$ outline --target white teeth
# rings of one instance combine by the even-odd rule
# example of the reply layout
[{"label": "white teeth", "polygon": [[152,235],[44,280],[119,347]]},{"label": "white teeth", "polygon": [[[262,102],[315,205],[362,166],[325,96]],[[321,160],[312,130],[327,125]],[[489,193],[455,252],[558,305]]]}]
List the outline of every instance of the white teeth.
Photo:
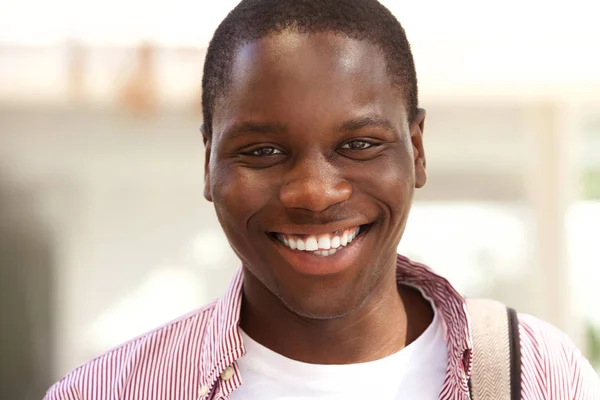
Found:
[{"label": "white teeth", "polygon": [[352,242],[360,232],[360,228],[356,228],[353,232],[344,231],[340,236],[322,235],[317,237],[316,235],[309,236],[304,239],[298,237],[286,236],[282,234],[277,235],[280,241],[292,250],[307,251],[313,252],[318,255],[325,256],[335,254],[341,247],[346,246]]},{"label": "white teeth", "polygon": [[341,246],[341,241],[339,236],[334,236],[331,240],[331,247],[332,249],[336,249]]},{"label": "white teeth", "polygon": [[318,250],[313,252],[314,254],[325,257],[328,256],[335,254],[338,251],[335,249],[331,249],[329,250]]},{"label": "white teeth", "polygon": [[306,251],[313,251],[318,250],[319,247],[316,238],[313,236],[311,236],[306,239]]},{"label": "white teeth", "polygon": [[331,242],[329,237],[327,236],[321,236],[318,240],[318,247],[319,249],[328,250],[331,248]]},{"label": "white teeth", "polygon": [[344,232],[341,239],[341,244],[342,246],[346,246],[348,243],[348,234],[345,232]]},{"label": "white teeth", "polygon": [[288,245],[292,250],[295,250],[297,247],[297,243],[295,239],[291,238],[287,241],[289,242]]}]

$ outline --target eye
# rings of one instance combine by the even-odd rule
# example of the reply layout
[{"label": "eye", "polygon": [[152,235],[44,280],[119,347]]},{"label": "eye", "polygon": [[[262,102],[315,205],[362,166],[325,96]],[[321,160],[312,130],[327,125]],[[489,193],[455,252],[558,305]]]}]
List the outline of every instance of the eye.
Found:
[{"label": "eye", "polygon": [[341,147],[342,149],[351,150],[364,150],[377,146],[378,144],[363,140],[355,140],[348,142],[342,146]]},{"label": "eye", "polygon": [[278,155],[283,153],[282,151],[276,148],[268,146],[264,146],[266,147],[261,147],[253,150],[247,153],[248,155],[260,157]]}]

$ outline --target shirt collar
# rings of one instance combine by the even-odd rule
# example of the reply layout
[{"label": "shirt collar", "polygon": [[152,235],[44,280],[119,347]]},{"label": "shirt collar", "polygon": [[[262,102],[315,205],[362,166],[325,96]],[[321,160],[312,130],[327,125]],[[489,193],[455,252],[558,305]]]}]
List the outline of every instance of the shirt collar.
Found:
[{"label": "shirt collar", "polygon": [[427,266],[410,260],[403,256],[397,255],[397,282],[413,286],[419,289],[431,301],[432,305],[442,318],[446,342],[448,349],[448,364],[446,382],[450,382],[459,387],[464,393],[468,393],[467,382],[471,372],[472,360],[472,338],[466,302],[463,296],[458,293],[448,280],[435,273]]},{"label": "shirt collar", "polygon": [[[452,381],[453,385],[460,387],[463,392],[468,393],[467,381],[470,375],[472,360],[472,342],[470,326],[465,300],[446,279],[438,275],[425,265],[414,262],[403,256],[397,255],[397,283],[413,286],[418,289],[429,299],[441,318],[444,328],[444,333],[448,350],[448,363],[446,383]],[[226,385],[223,394],[227,395],[242,383],[235,361],[244,355],[245,351],[239,329],[242,294],[243,271],[241,267],[235,274],[224,296],[217,300],[208,323],[203,340],[201,355],[201,367],[204,384],[212,389],[228,366],[232,367],[235,372],[230,384]]]},{"label": "shirt collar", "polygon": [[[245,354],[242,339],[239,331],[240,313],[242,298],[243,269],[239,267],[224,295],[216,302],[207,326],[205,336],[201,339],[203,343],[200,356],[202,376],[204,380],[203,385],[208,387],[211,391],[226,368],[232,366],[236,360]],[[235,368],[236,380],[242,383],[237,368]]]}]

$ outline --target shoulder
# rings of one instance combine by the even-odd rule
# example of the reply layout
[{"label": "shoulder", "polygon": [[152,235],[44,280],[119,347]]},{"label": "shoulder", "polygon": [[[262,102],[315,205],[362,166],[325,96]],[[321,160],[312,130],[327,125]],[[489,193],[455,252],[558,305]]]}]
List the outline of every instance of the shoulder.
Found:
[{"label": "shoulder", "polygon": [[549,398],[594,399],[600,398],[600,379],[590,364],[568,336],[557,328],[550,324],[532,316],[524,314],[519,314],[519,326],[521,353],[523,398],[533,398],[535,394],[542,393]]},{"label": "shoulder", "polygon": [[[215,302],[181,317],[158,328],[137,337],[106,352],[83,364],[73,370],[49,389],[44,400],[76,400],[105,398],[109,395],[114,396],[124,392],[135,378],[143,375],[145,379],[152,379],[161,373],[160,369],[169,369],[169,363],[182,362],[181,360],[199,360],[204,336],[214,311]],[[157,368],[159,363],[161,368]]]}]

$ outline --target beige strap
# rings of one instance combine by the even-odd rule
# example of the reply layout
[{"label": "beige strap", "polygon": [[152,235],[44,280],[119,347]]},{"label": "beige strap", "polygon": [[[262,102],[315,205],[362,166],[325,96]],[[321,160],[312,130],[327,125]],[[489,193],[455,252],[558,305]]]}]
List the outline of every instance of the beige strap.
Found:
[{"label": "beige strap", "polygon": [[493,300],[483,299],[467,299],[467,307],[469,312],[473,342],[473,363],[470,383],[472,400],[511,400],[511,350],[509,330],[509,323],[506,305]]}]

